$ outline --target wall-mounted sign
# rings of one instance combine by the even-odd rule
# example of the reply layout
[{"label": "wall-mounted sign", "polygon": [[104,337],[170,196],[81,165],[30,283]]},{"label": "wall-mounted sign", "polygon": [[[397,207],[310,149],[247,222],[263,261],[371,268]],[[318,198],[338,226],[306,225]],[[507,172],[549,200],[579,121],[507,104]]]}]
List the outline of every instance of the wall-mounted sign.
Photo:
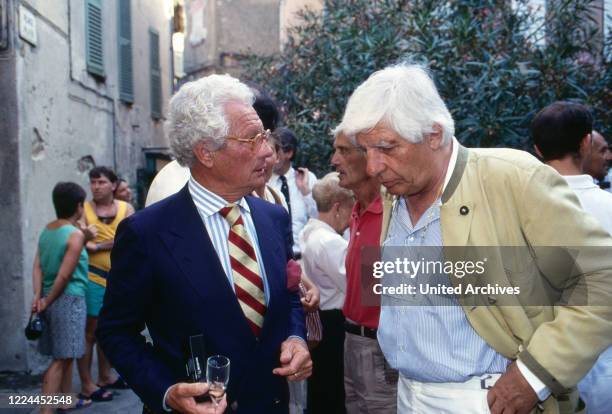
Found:
[{"label": "wall-mounted sign", "polygon": [[24,6],[20,4],[19,9],[19,33],[20,37],[28,42],[36,47],[37,41],[36,18],[32,12]]}]

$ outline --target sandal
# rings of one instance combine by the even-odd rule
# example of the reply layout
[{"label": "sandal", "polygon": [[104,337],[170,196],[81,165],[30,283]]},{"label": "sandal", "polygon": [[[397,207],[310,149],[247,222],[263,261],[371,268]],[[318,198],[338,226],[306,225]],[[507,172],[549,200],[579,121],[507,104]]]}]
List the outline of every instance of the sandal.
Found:
[{"label": "sandal", "polygon": [[120,376],[119,376],[116,381],[110,384],[102,385],[98,384],[99,387],[107,389],[128,389],[130,388],[126,381]]},{"label": "sandal", "polygon": [[78,396],[81,399],[90,399],[95,402],[101,402],[110,401],[114,398],[113,397],[112,393],[103,388],[99,388],[89,396],[82,394],[84,393],[79,393]]},{"label": "sandal", "polygon": [[86,399],[79,397],[79,399],[76,403],[75,406],[67,408],[57,408],[57,412],[60,413],[72,411],[90,407],[93,403],[94,402],[90,399]]}]

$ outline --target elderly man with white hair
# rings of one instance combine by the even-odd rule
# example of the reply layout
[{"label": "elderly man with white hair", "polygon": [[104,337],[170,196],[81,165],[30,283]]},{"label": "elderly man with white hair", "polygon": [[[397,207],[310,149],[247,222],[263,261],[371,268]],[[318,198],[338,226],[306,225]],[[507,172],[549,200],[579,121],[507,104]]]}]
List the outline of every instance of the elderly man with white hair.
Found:
[{"label": "elderly man with white hair", "polygon": [[[291,256],[291,225],[286,209],[249,195],[253,189],[265,184],[265,160],[271,153],[262,124],[253,107],[254,95],[248,87],[229,75],[211,75],[185,85],[172,97],[166,126],[171,146],[178,162],[190,170],[189,181],[180,191],[130,217],[120,225],[112,253],[112,265],[97,334],[102,347],[117,370],[144,402],[147,412],[225,413],[226,403],[223,399],[218,406],[195,398],[209,391],[206,384],[207,356],[219,355],[229,358],[229,382],[220,379],[211,382],[217,398],[227,390],[227,412],[288,414],[288,381],[302,381],[311,374],[312,365],[305,340],[304,315],[298,294],[287,291],[286,265]],[[195,366],[200,372],[199,383],[185,383],[186,364],[194,349],[199,359]],[[140,333],[146,324],[154,344],[148,345]]]},{"label": "elderly man with white hair", "polygon": [[[562,305],[542,293],[543,286],[554,286],[564,295],[588,291],[588,303],[594,305],[609,304],[612,298],[612,255],[602,249],[587,250],[585,246],[611,246],[612,240],[580,207],[570,188],[557,173],[525,152],[507,149],[467,149],[454,138],[454,121],[426,70],[419,66],[400,64],[375,73],[355,90],[349,100],[339,129],[356,139],[366,152],[368,174],[377,177],[389,193],[384,206],[382,233],[383,260],[394,261],[392,246],[403,246],[408,255],[422,246],[431,246],[429,252],[437,252],[439,261],[452,259],[459,264],[467,247],[488,246],[490,256],[477,280],[478,287],[487,287],[486,294],[456,294],[467,285],[454,268],[442,271],[442,284],[448,293],[431,295],[393,290],[383,291],[378,340],[389,363],[400,371],[398,390],[398,413],[501,413],[558,412],[566,409],[571,389],[590,368],[597,357],[612,341],[612,312],[609,307],[583,306],[587,302]],[[537,246],[576,246],[575,270],[560,271],[551,256]],[[516,287],[521,291],[535,294],[539,302],[524,302],[525,296],[491,292],[488,288],[494,285]],[[517,246],[525,252],[523,257],[508,255],[503,246]],[[430,275],[417,271],[413,277],[423,287]],[[550,226],[551,219],[564,226]],[[450,246],[463,246],[456,251]]]}]

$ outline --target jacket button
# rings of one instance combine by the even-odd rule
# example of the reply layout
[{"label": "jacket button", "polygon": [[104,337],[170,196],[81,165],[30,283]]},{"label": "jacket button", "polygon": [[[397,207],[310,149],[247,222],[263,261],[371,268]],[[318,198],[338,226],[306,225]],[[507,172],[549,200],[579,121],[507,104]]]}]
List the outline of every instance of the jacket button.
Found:
[{"label": "jacket button", "polygon": [[239,402],[235,401],[230,405],[232,410],[235,411],[238,409],[238,403]]},{"label": "jacket button", "polygon": [[273,400],[273,404],[277,405],[281,403],[281,400],[279,398],[276,398]]},{"label": "jacket button", "polygon": [[469,208],[466,206],[461,206],[459,210],[460,214],[465,216],[466,215],[469,213]]}]

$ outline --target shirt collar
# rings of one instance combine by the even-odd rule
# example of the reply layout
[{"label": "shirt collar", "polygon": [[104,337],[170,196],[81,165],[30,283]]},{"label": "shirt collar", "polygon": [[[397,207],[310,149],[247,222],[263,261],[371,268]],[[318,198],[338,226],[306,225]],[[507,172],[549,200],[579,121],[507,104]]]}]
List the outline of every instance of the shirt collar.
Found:
[{"label": "shirt collar", "polygon": [[376,214],[381,214],[383,211],[382,198],[379,193],[376,198],[364,209],[361,209],[361,205],[358,201],[353,205],[352,215],[356,217],[360,215],[363,215],[367,213]]},{"label": "shirt collar", "polygon": [[308,220],[312,223],[309,224],[314,227],[320,229],[324,229],[335,234],[338,234],[331,225],[317,218],[312,218]]},{"label": "shirt collar", "polygon": [[583,174],[581,175],[564,175],[563,177],[572,189],[581,189],[600,188],[593,182],[593,178],[589,175]]},{"label": "shirt collar", "polygon": [[453,135],[451,142],[452,147],[451,158],[450,158],[442,190],[442,193],[446,189],[456,165],[458,155],[459,143]]},{"label": "shirt collar", "polygon": [[284,174],[288,181],[293,180],[295,175],[295,171],[293,167],[291,165],[290,167],[286,173]]},{"label": "shirt collar", "polygon": [[[288,182],[289,181],[294,178],[295,172],[294,168],[291,165],[287,172],[283,174],[286,178]],[[269,182],[273,182],[278,181],[280,184],[281,180],[280,178],[282,175],[275,173],[274,172],[271,177]]]},{"label": "shirt collar", "polygon": [[[199,183],[191,175],[187,186],[198,211],[202,217],[209,217],[219,212],[224,207],[230,203],[222,197],[207,189]],[[235,203],[240,207],[241,213],[245,212],[250,213],[250,208],[244,197],[243,197]]]},{"label": "shirt collar", "polygon": [[440,198],[426,210],[416,223],[413,225],[409,214],[405,198],[400,197],[394,207],[393,215],[398,218],[397,222],[401,226],[410,234],[417,232],[440,219]]}]

